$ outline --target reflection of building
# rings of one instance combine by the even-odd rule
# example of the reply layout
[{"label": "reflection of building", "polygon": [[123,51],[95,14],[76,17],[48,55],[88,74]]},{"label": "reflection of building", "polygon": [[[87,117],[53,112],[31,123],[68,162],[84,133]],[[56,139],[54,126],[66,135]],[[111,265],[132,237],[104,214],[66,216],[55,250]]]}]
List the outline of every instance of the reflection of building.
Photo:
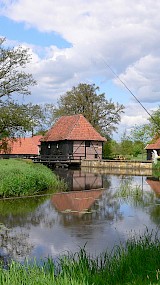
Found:
[{"label": "reflection of building", "polygon": [[67,170],[59,168],[57,169],[55,169],[54,172],[67,183],[69,192],[70,191],[73,190],[77,191],[79,190],[83,190],[96,189],[103,188],[103,178],[101,174],[91,173],[85,173],[80,170],[73,170],[69,169]]},{"label": "reflection of building", "polygon": [[147,178],[146,181],[151,188],[156,194],[160,195],[160,180],[156,180],[151,178]]},{"label": "reflection of building", "polygon": [[[65,193],[58,193],[52,196],[52,202],[56,209],[60,212],[62,212],[81,215],[85,213],[89,210],[96,200],[100,198],[103,192],[102,188],[103,184],[102,175],[100,175],[92,173],[84,173],[80,170],[74,170],[68,169],[70,170],[60,169],[60,168],[55,170],[55,173],[59,175],[60,177],[64,179],[68,186],[68,190],[73,192]],[[86,190],[88,191],[83,191]]]},{"label": "reflection of building", "polygon": [[92,190],[88,191],[82,191],[66,193],[62,193],[54,194],[51,199],[52,202],[55,207],[59,212],[75,214],[81,215],[86,213],[91,207],[95,202],[96,200],[100,198],[103,192],[103,190]]}]

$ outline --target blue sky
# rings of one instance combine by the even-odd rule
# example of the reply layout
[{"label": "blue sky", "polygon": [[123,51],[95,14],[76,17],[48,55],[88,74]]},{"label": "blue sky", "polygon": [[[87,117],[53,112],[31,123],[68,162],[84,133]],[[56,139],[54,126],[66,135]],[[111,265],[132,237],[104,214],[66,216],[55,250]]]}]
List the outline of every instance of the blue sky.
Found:
[{"label": "blue sky", "polygon": [[33,75],[39,84],[32,89],[32,95],[26,99],[34,103],[45,103],[49,102],[56,103],[59,96],[80,83],[94,83],[100,87],[100,92],[105,92],[107,98],[125,105],[125,112],[122,117],[119,129],[119,137],[125,130],[129,130],[133,125],[147,122],[148,115],[110,70],[105,63],[106,62],[142,103],[150,113],[160,105],[160,51],[159,47],[160,37],[160,20],[159,16],[160,8],[160,2],[155,0],[154,5],[152,1],[135,0],[131,2],[124,0],[87,0],[63,0],[59,1],[41,0],[0,0],[0,35],[7,38],[7,45],[21,45],[27,47],[32,55],[32,62],[26,67]]},{"label": "blue sky", "polygon": [[27,27],[23,22],[17,22],[4,16],[1,16],[0,21],[1,22],[0,29],[0,34],[11,40],[17,40],[21,43],[22,42],[24,42],[28,44],[42,46],[42,47],[49,46],[54,44],[55,45],[59,48],[66,48],[71,46],[72,45],[65,40],[64,40],[60,35],[55,32],[41,32],[36,29],[31,27]]}]

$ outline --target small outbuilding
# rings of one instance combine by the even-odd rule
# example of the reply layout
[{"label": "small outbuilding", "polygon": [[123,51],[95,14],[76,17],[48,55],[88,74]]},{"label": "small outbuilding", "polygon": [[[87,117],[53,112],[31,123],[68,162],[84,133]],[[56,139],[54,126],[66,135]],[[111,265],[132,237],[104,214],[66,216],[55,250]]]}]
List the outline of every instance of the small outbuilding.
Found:
[{"label": "small outbuilding", "polygon": [[62,157],[67,160],[68,158],[77,159],[99,160],[102,159],[102,150],[103,142],[106,141],[106,138],[102,137],[95,129],[86,119],[82,114],[76,114],[78,115],[66,116],[62,116],[53,126],[46,134],[41,140],[41,150],[40,154],[43,155],[53,156],[59,155],[59,157]]},{"label": "small outbuilding", "polygon": [[160,136],[154,143],[148,144],[145,148],[147,152],[147,160],[151,160],[152,158],[152,154],[153,150],[156,150],[157,151],[157,155],[160,156]]},{"label": "small outbuilding", "polygon": [[0,150],[0,157],[18,157],[25,158],[39,155],[40,145],[41,144],[40,139],[43,137],[40,135],[36,135],[38,136],[35,136],[23,138],[9,139],[11,138],[6,139],[7,148],[4,150]]}]

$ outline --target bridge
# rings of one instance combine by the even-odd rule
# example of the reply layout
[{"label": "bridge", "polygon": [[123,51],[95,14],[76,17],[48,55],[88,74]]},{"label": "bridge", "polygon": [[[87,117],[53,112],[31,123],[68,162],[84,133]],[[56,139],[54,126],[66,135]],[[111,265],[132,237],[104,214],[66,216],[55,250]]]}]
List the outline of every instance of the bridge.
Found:
[{"label": "bridge", "polygon": [[67,167],[72,165],[73,166],[79,166],[81,165],[81,161],[85,158],[85,156],[79,155],[75,156],[71,155],[34,155],[27,154],[23,155],[17,154],[18,155],[6,154],[2,154],[1,156],[0,154],[0,159],[18,158],[25,159],[30,159],[35,163],[41,163],[48,166],[55,167]]},{"label": "bridge", "polygon": [[72,165],[73,166],[80,166],[81,164],[82,159],[86,158],[84,156],[60,155],[37,155],[39,156],[34,156],[30,159],[32,159],[34,163],[41,163],[49,166],[58,167],[67,167]]}]

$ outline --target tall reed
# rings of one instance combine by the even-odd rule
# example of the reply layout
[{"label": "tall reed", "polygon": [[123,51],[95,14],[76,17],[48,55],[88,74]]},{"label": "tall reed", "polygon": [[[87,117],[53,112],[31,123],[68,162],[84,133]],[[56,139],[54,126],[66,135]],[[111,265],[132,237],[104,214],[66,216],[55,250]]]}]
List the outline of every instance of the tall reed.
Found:
[{"label": "tall reed", "polygon": [[51,258],[49,259],[40,266],[36,262],[31,264],[27,262],[23,265],[13,261],[8,267],[8,269],[4,269],[2,264],[0,270],[0,285],[16,285],[20,284],[27,285],[49,285],[53,284],[58,285],[117,285],[160,285],[160,241],[157,235],[150,234],[148,233],[138,239],[134,237],[128,240],[125,245],[121,245],[114,248],[113,252],[109,253],[107,251],[97,257],[93,258],[86,252],[85,248],[81,249],[78,253],[65,255],[59,259],[58,265],[55,265]]}]

